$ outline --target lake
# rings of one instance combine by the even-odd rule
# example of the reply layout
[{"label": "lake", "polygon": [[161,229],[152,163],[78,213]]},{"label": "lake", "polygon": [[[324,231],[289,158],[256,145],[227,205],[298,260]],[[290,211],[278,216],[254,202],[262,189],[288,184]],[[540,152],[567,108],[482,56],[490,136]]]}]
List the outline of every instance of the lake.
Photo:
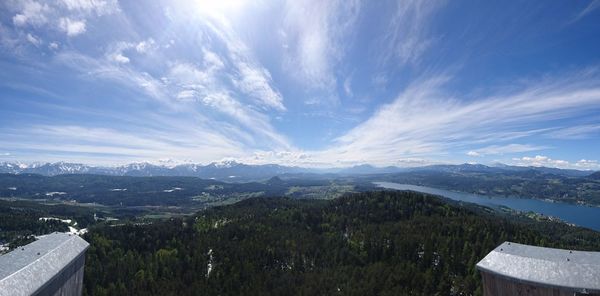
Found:
[{"label": "lake", "polygon": [[454,200],[468,202],[491,207],[505,206],[512,209],[526,212],[531,211],[545,215],[557,217],[567,222],[598,231],[600,231],[600,208],[580,205],[576,205],[554,202],[549,202],[537,199],[508,197],[493,197],[468,193],[457,192],[429,187],[395,183],[389,182],[374,182],[377,186],[388,189],[404,190],[408,190],[438,195],[446,197]]}]

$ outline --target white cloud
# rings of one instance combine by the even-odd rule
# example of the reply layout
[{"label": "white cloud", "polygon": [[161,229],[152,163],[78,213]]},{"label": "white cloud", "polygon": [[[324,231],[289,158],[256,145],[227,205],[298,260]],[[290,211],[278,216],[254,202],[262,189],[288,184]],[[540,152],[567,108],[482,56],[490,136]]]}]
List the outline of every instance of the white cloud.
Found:
[{"label": "white cloud", "polygon": [[13,17],[13,22],[15,26],[21,26],[25,25],[27,21],[27,17],[25,15],[21,14],[18,14]]},{"label": "white cloud", "polygon": [[223,61],[220,56],[213,52],[205,48],[203,50],[203,58],[204,66],[211,71],[218,71],[223,69],[225,65]]},{"label": "white cloud", "polygon": [[117,53],[110,55],[109,58],[114,61],[118,63],[128,63],[130,62],[129,58],[125,56],[121,53]]},{"label": "white cloud", "polygon": [[445,1],[413,0],[407,1],[397,1],[397,6],[394,15],[390,18],[389,23],[382,40],[383,46],[383,52],[381,58],[381,64],[389,63],[393,57],[403,64],[408,63],[414,63],[418,62],[423,54],[430,48],[434,41],[428,34],[429,24],[433,16],[445,3]]},{"label": "white cloud", "polygon": [[482,156],[479,152],[475,151],[468,151],[467,154],[469,156],[475,157],[479,157]]},{"label": "white cloud", "polygon": [[111,45],[110,45],[107,53],[106,56],[109,61],[115,62],[119,64],[126,64],[130,62],[130,61],[129,57],[125,56],[124,51],[128,50],[134,47],[134,43],[124,42],[117,42]]},{"label": "white cloud", "polygon": [[546,156],[536,155],[535,157],[531,157],[513,158],[514,161],[518,161],[517,165],[527,166],[531,166],[540,167],[544,166],[549,167],[568,168],[570,162],[563,160],[555,160],[550,158]]},{"label": "white cloud", "polygon": [[57,50],[59,48],[59,44],[56,42],[51,42],[50,44],[49,42],[48,48],[52,50]]},{"label": "white cloud", "polygon": [[583,169],[600,169],[600,165],[598,161],[596,160],[591,160],[581,159],[575,163],[575,167],[577,167]]},{"label": "white cloud", "polygon": [[565,169],[582,169],[586,170],[593,169],[595,170],[600,169],[600,165],[597,160],[589,160],[583,159],[572,163],[568,161],[564,160],[553,159],[549,157],[540,155],[536,155],[535,157],[531,157],[513,158],[514,164],[521,166],[548,167],[560,168]]},{"label": "white cloud", "polygon": [[70,37],[76,36],[85,32],[86,30],[86,25],[85,20],[73,20],[69,18],[63,18],[65,17],[59,19],[59,26],[62,31],[63,31]]},{"label": "white cloud", "polygon": [[37,47],[41,45],[42,44],[42,40],[38,37],[30,33],[28,33],[26,37],[29,42]]},{"label": "white cloud", "polygon": [[508,144],[506,145],[492,145],[482,148],[474,150],[468,151],[467,154],[469,156],[473,156],[477,157],[481,156],[492,155],[507,154],[518,153],[534,151],[547,149],[549,147],[532,145],[516,144]]},{"label": "white cloud", "polygon": [[[174,22],[190,21],[195,23],[202,28],[203,33],[199,35],[197,42],[204,44],[203,53],[203,66],[201,70],[208,75],[222,87],[227,86],[228,91],[236,94],[236,98],[253,107],[264,109],[271,109],[279,111],[285,111],[284,99],[279,91],[274,87],[273,78],[269,70],[262,65],[251,48],[247,44],[243,37],[245,32],[243,26],[235,27],[232,23],[241,12],[245,11],[250,2],[242,1],[223,2],[215,1],[198,1],[190,6],[184,6],[177,10],[167,10],[168,17]],[[208,72],[208,63],[215,67]],[[174,46],[173,40],[165,48]],[[194,9],[194,15],[189,14],[189,9]],[[214,53],[214,49],[218,49],[219,54]],[[185,46],[183,43],[176,46]]]},{"label": "white cloud", "polygon": [[365,162],[376,164],[392,163],[397,159],[417,157],[422,158],[443,158],[449,151],[468,148],[485,143],[496,145],[487,147],[486,151],[478,151],[470,149],[479,154],[488,153],[494,154],[512,151],[532,151],[542,147],[522,145],[502,145],[498,142],[521,137],[525,138],[542,131],[539,126],[558,119],[573,118],[582,111],[590,112],[595,109],[600,112],[600,84],[593,71],[580,73],[563,74],[560,79],[549,79],[533,83],[517,92],[499,93],[474,100],[459,99],[444,91],[444,86],[448,81],[448,77],[440,77],[416,82],[409,86],[391,103],[381,106],[372,117],[336,139],[334,145],[319,153],[332,159],[344,159],[358,163]]},{"label": "white cloud", "polygon": [[43,26],[47,26],[65,32],[69,36],[76,36],[86,31],[86,22],[91,18],[114,13],[119,11],[118,0],[65,0],[47,1],[25,0],[23,1],[14,1],[8,2],[7,8],[15,13],[12,18],[13,24],[18,27],[32,26],[38,28]]},{"label": "white cloud", "polygon": [[310,1],[310,3],[290,0],[286,2],[283,29],[280,33],[286,54],[285,63],[287,69],[292,73],[296,73],[297,77],[306,87],[329,90],[335,87],[336,79],[333,72],[336,65],[345,53],[344,45],[349,42],[342,42],[352,32],[352,28],[356,21],[361,6],[359,1]]},{"label": "white cloud", "polygon": [[[18,130],[2,129],[3,137],[0,141],[0,145],[17,150],[33,151],[34,157],[41,157],[43,161],[49,161],[50,157],[69,154],[72,161],[79,156],[87,161],[97,160],[113,164],[116,158],[122,161],[139,161],[164,158],[192,159],[197,162],[207,162],[226,157],[240,157],[245,155],[244,145],[220,133],[206,128],[190,127],[183,124],[175,127],[166,126],[159,129],[150,129],[146,128],[138,129],[135,133],[108,128],[70,125],[50,125],[25,127]],[[177,120],[170,120],[170,125],[175,124]]]},{"label": "white cloud", "polygon": [[276,147],[289,147],[287,139],[276,132],[266,115],[246,106],[242,104],[231,95],[231,91],[218,79],[217,73],[223,65],[218,56],[209,51],[205,50],[205,69],[200,69],[192,64],[184,63],[178,63],[173,65],[170,70],[167,79],[169,86],[176,95],[178,99],[189,100],[196,100],[228,116],[233,119],[244,128],[250,130],[259,139],[264,139],[266,143],[271,143]]},{"label": "white cloud", "polygon": [[285,111],[285,108],[282,102],[283,100],[280,93],[275,90],[271,87],[271,75],[266,69],[259,67],[253,66],[245,62],[238,61],[237,65],[239,72],[239,77],[233,80],[234,84],[243,92],[257,98],[262,104],[281,111]]},{"label": "white cloud", "polygon": [[47,14],[52,10],[47,3],[42,4],[38,2],[34,1],[20,1],[22,2],[17,2],[19,7],[19,12],[13,16],[12,20],[15,26],[23,26],[28,25],[39,26],[43,25],[48,22]]},{"label": "white cloud", "polygon": [[[121,53],[125,50],[135,48],[134,44],[124,42],[111,45],[108,51],[106,60],[99,60],[72,52],[62,52],[56,56],[57,61],[68,66],[92,79],[107,79],[118,83],[124,86],[146,94],[169,107],[175,112],[190,113],[195,113],[200,106],[193,103],[200,103],[213,110],[202,109],[210,119],[204,119],[217,125],[210,128],[228,135],[243,142],[239,149],[245,149],[256,146],[276,149],[286,149],[290,147],[287,139],[278,133],[270,123],[269,117],[252,106],[240,103],[222,78],[228,76],[223,73],[224,63],[220,56],[207,49],[203,49],[203,60],[201,65],[182,62],[167,63],[168,70],[158,80],[148,73],[136,70],[134,66],[126,65],[118,66],[109,61],[113,58],[120,58],[113,53]],[[145,99],[144,95],[135,97],[141,100]],[[222,121],[224,115],[228,120]]]},{"label": "white cloud", "polygon": [[252,98],[263,107],[272,108],[281,111],[285,111],[285,107],[283,103],[283,98],[279,92],[272,85],[272,78],[270,72],[259,64],[248,47],[236,33],[228,22],[222,17],[219,18],[209,19],[207,24],[226,46],[229,61],[231,62],[235,70],[230,75],[232,83],[239,90]]},{"label": "white cloud", "polygon": [[172,65],[167,76],[167,80],[172,86],[175,93],[184,93],[183,97],[189,97],[189,94],[202,94],[206,93],[211,89],[218,88],[218,81],[214,73],[213,74],[214,68],[209,67],[204,70],[200,69],[193,65],[188,63],[177,63]]},{"label": "white cloud", "polygon": [[197,96],[197,94],[195,90],[182,90],[176,94],[176,98],[180,100],[192,100],[196,98]]},{"label": "white cloud", "polygon": [[147,100],[149,97],[157,100],[172,109],[182,108],[171,100],[165,87],[163,82],[142,71],[137,71],[131,68],[114,65],[114,61],[94,58],[71,51],[62,51],[55,56],[56,62],[64,65],[81,74],[83,79],[95,80],[100,79],[104,79],[115,82],[124,87],[129,88],[147,95],[148,97],[143,96],[135,97],[140,100]]},{"label": "white cloud", "polygon": [[155,43],[154,39],[150,38],[149,39],[139,42],[135,47],[136,51],[139,53],[145,53],[154,48],[155,48]]},{"label": "white cloud", "polygon": [[119,10],[118,4],[117,0],[62,0],[62,4],[69,10],[83,13],[88,14],[94,13],[99,16],[113,13]]}]

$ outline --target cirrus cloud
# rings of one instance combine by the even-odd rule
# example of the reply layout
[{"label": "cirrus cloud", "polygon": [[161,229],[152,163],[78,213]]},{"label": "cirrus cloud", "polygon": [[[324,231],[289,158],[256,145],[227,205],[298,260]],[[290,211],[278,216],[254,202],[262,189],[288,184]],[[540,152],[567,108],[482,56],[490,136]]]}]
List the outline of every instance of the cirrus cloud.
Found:
[{"label": "cirrus cloud", "polygon": [[466,153],[469,156],[479,157],[481,156],[494,155],[509,154],[527,152],[548,149],[548,147],[544,146],[540,146],[525,144],[508,144],[506,145],[493,145],[481,148],[475,150],[471,150]]}]

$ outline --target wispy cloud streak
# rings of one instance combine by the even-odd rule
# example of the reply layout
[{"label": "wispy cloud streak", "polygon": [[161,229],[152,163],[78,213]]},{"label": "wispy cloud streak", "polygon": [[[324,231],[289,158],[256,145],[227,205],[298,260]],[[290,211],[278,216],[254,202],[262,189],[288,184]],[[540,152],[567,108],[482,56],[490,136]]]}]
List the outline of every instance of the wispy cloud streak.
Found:
[{"label": "wispy cloud streak", "polygon": [[[321,153],[357,162],[392,163],[396,159],[411,157],[439,157],[444,155],[445,151],[487,141],[491,142],[501,140],[508,134],[520,133],[536,129],[540,124],[575,116],[581,111],[600,110],[600,84],[594,75],[587,72],[573,74],[568,78],[543,81],[528,86],[517,92],[498,94],[471,101],[453,95],[444,91],[444,86],[448,81],[448,77],[439,77],[414,83],[405,90],[391,103],[383,106],[370,118],[336,140],[337,145]],[[511,148],[523,148],[534,149],[526,146],[507,146]]]},{"label": "wispy cloud streak", "polygon": [[490,155],[498,155],[519,153],[526,152],[548,149],[548,147],[544,146],[540,146],[525,144],[508,144],[506,145],[492,145],[485,147],[473,150],[468,151],[466,154],[470,156],[478,157]]},{"label": "wispy cloud streak", "polygon": [[428,0],[410,0],[408,1],[396,1],[396,11],[390,19],[386,32],[383,36],[382,40],[383,46],[380,61],[383,64],[397,61],[403,64],[417,63],[434,42],[433,37],[428,32],[433,16],[446,2],[442,0],[426,1]]}]

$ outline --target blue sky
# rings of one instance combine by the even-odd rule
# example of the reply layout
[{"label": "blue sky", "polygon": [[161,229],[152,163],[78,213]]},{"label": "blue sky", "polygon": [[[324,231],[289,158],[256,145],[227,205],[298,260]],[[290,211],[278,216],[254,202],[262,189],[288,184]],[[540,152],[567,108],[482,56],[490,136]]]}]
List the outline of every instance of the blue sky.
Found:
[{"label": "blue sky", "polygon": [[245,163],[274,163],[313,167],[348,166],[358,164],[413,166],[441,163],[502,163],[600,170],[600,1],[425,1],[244,1],[240,0],[152,1],[83,0],[14,1],[6,0],[0,7],[0,161],[65,161],[107,165],[141,161],[209,162],[232,158]]}]

